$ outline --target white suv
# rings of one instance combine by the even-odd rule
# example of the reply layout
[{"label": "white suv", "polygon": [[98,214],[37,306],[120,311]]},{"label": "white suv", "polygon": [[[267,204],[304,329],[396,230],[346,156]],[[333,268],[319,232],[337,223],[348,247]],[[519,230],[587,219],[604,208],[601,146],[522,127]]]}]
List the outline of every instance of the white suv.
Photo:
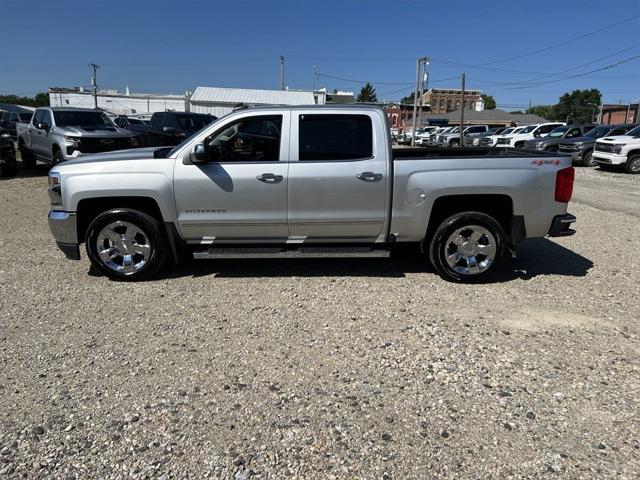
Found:
[{"label": "white suv", "polygon": [[545,123],[534,125],[530,125],[525,127],[516,133],[513,133],[508,136],[498,139],[496,146],[500,147],[521,148],[525,146],[526,141],[547,136],[551,131],[560,126],[565,126],[565,123],[556,122],[554,123]]},{"label": "white suv", "polygon": [[592,155],[593,160],[599,165],[603,166],[610,165],[624,166],[625,172],[637,174],[640,173],[640,125],[623,135],[606,137],[597,140]]}]

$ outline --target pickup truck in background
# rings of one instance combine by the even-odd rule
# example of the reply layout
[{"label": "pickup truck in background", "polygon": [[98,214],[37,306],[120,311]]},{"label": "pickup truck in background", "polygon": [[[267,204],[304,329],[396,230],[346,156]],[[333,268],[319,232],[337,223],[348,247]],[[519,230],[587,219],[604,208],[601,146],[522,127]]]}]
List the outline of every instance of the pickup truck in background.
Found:
[{"label": "pickup truck in background", "polygon": [[496,144],[499,138],[505,137],[509,134],[514,133],[525,127],[507,127],[501,131],[488,135],[481,137],[479,141],[479,147],[494,147]]},{"label": "pickup truck in background", "polygon": [[551,131],[560,126],[565,126],[565,123],[556,122],[554,123],[544,123],[535,125],[531,125],[521,128],[518,132],[513,132],[507,136],[503,136],[499,138],[496,144],[496,147],[507,148],[524,148],[526,141],[546,137]]},{"label": "pickup truck in background", "polygon": [[456,282],[481,282],[497,271],[506,252],[514,253],[518,244],[527,238],[571,235],[575,217],[566,211],[572,193],[574,172],[569,157],[515,150],[392,148],[386,112],[377,106],[317,106],[270,106],[242,108],[230,113],[174,148],[150,148],[101,154],[64,162],[49,171],[50,228],[59,248],[71,259],[80,259],[79,245],[84,242],[89,259],[99,271],[116,280],[141,280],[151,276],[170,260],[238,258],[388,257],[394,246],[415,244],[444,279]]},{"label": "pickup truck in background", "polygon": [[0,127],[0,178],[4,178],[16,175],[16,154],[13,140],[10,132]]},{"label": "pickup truck in background", "polygon": [[526,142],[524,148],[531,150],[557,152],[559,144],[566,140],[583,136],[595,127],[595,124],[585,124],[583,125],[561,126],[557,127],[546,136],[533,139]]},{"label": "pickup truck in background", "polygon": [[[460,127],[449,132],[450,133],[439,134],[437,145],[441,147],[453,147],[455,148],[460,147]],[[463,137],[469,137],[471,138],[486,133],[490,128],[486,125],[475,125],[471,126],[463,127]]]},{"label": "pickup truck in background", "polygon": [[602,137],[623,135],[630,130],[637,126],[637,124],[618,124],[616,125],[600,125],[589,131],[584,136],[570,139],[565,139],[559,144],[558,149],[560,153],[572,155],[574,164],[592,167],[597,164],[592,156],[595,143],[597,139]]},{"label": "pickup truck in background", "polygon": [[138,147],[137,134],[133,132],[115,126],[106,114],[99,110],[63,107],[41,107],[36,109],[29,123],[17,123],[18,145],[21,155],[23,166],[29,168],[35,166],[37,160],[52,164],[76,158],[83,155],[116,150],[129,149]]},{"label": "pickup truck in background", "polygon": [[145,147],[160,146],[174,146],[178,144],[194,133],[200,130],[215,120],[217,117],[207,114],[202,114],[186,112],[157,112],[152,115],[149,124],[132,124],[127,126],[127,128],[140,134],[140,144]]},{"label": "pickup truck in background", "polygon": [[0,128],[4,129],[6,133],[7,131],[15,140],[17,137],[17,132],[16,127],[17,123],[28,123],[34,112],[23,109],[14,111],[7,111],[1,112],[0,117]]},{"label": "pickup truck in background", "polygon": [[640,173],[640,125],[622,135],[612,136],[611,135],[598,139],[595,143],[593,155],[594,160],[601,168],[605,167],[622,167],[627,173],[636,174]]}]

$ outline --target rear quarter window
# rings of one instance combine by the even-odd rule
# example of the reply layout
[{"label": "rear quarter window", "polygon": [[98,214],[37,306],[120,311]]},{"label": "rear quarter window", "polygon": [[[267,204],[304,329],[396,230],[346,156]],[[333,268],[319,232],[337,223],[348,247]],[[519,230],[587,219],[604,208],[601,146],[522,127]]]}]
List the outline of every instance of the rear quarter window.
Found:
[{"label": "rear quarter window", "polygon": [[372,123],[370,117],[366,115],[305,114],[299,116],[299,161],[325,161],[354,160],[371,158],[373,154],[373,145]]}]

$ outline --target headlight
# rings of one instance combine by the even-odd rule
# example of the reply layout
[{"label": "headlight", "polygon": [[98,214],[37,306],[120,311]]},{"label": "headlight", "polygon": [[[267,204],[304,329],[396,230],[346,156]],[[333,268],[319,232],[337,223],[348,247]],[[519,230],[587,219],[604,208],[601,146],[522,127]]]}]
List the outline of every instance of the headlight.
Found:
[{"label": "headlight", "polygon": [[5,138],[10,138],[11,136],[8,132],[4,132],[0,134],[0,137]]},{"label": "headlight", "polygon": [[61,186],[61,181],[59,173],[55,172],[50,172],[48,179],[48,195],[51,201],[51,205],[59,206],[62,205]]},{"label": "headlight", "polygon": [[621,153],[623,148],[626,144],[618,144],[614,145],[614,151],[616,154],[620,154]]},{"label": "headlight", "polygon": [[472,143],[474,144],[472,145],[479,145],[480,143],[480,138],[474,138]]},{"label": "headlight", "polygon": [[575,148],[580,149],[582,148],[584,144],[582,143],[575,143],[574,146]]},{"label": "headlight", "polygon": [[544,149],[546,145],[544,143],[540,142],[541,143],[537,143],[536,146],[537,149],[542,150]]},{"label": "headlight", "polygon": [[68,135],[64,135],[65,142],[66,141],[76,143],[80,142],[80,139],[81,138]]}]

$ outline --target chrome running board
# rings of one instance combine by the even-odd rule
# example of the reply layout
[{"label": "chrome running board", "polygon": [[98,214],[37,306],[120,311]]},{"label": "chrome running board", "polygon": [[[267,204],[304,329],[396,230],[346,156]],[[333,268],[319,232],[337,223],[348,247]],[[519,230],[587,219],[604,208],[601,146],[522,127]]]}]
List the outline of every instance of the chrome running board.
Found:
[{"label": "chrome running board", "polygon": [[369,258],[388,258],[390,255],[390,251],[386,249],[373,249],[366,247],[307,247],[295,249],[288,249],[277,247],[243,248],[221,247],[202,250],[193,251],[193,259],[235,259],[290,258],[358,258],[366,257]]}]

